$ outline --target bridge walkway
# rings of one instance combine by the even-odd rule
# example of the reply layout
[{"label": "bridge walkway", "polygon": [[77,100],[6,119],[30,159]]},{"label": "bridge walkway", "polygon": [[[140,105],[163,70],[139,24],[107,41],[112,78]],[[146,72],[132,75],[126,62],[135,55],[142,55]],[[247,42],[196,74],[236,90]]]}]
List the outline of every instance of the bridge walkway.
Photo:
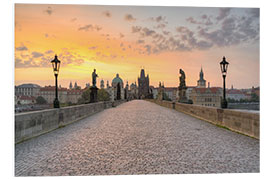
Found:
[{"label": "bridge walkway", "polygon": [[254,139],[213,125],[176,111],[172,109],[168,109],[147,101],[139,100],[135,100],[120,105],[114,108],[107,109],[101,112],[77,122],[44,135],[37,137],[16,145],[15,150],[15,176],[22,176],[85,175],[144,174],[170,174],[193,173],[229,173],[252,172],[259,172],[259,140]]}]

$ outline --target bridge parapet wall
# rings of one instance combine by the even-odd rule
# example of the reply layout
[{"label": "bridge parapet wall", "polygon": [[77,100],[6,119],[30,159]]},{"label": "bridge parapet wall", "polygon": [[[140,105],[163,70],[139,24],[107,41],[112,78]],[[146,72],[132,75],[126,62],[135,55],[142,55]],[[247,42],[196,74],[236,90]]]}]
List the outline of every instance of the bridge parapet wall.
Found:
[{"label": "bridge parapet wall", "polygon": [[148,101],[153,102],[160,105],[168,108],[172,108],[176,110],[208,122],[213,123],[213,124],[222,126],[236,132],[243,134],[259,139],[260,130],[260,117],[259,112],[251,112],[239,110],[226,109],[222,109],[213,107],[208,107],[189,104],[177,103],[172,102],[168,101],[150,100]]},{"label": "bridge parapet wall", "polygon": [[23,141],[40,135],[46,133],[74,122],[87,117],[93,114],[114,106],[117,106],[126,101],[122,100],[121,101],[111,102],[100,102],[80,105],[65,107],[57,109],[51,109],[32,112],[27,112],[23,113],[15,114],[15,144]]}]

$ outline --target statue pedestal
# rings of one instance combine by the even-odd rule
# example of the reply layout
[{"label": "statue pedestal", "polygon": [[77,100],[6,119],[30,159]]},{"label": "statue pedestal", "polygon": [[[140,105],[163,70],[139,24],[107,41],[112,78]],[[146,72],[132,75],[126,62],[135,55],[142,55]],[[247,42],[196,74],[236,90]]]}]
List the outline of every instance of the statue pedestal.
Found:
[{"label": "statue pedestal", "polygon": [[181,103],[188,103],[188,100],[186,96],[186,88],[185,87],[183,88],[179,88],[179,100],[177,100]]},{"label": "statue pedestal", "polygon": [[91,88],[90,86],[90,103],[93,103],[98,101],[97,97],[97,93],[98,89],[96,86],[92,86]]}]

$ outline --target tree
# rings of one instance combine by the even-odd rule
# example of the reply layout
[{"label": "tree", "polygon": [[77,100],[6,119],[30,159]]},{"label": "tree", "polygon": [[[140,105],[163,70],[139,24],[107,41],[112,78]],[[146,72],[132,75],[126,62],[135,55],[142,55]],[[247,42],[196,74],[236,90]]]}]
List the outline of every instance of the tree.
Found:
[{"label": "tree", "polygon": [[170,101],[172,101],[165,92],[164,94],[163,92],[163,100]]},{"label": "tree", "polygon": [[98,92],[97,97],[99,102],[100,101],[109,101],[110,99],[110,94],[104,89],[99,89]]},{"label": "tree", "polygon": [[259,102],[259,96],[255,93],[251,93],[251,101],[254,102]]},{"label": "tree", "polygon": [[47,104],[47,102],[42,96],[38,96],[36,99],[36,103],[39,104]]},{"label": "tree", "polygon": [[78,100],[78,104],[80,104],[89,103],[90,101],[90,88],[89,87],[82,93],[82,97]]}]

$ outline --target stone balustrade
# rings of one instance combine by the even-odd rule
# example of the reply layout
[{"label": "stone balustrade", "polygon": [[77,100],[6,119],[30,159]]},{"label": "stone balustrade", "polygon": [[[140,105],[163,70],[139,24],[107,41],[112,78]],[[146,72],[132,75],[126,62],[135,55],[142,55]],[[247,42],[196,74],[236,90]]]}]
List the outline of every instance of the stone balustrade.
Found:
[{"label": "stone balustrade", "polygon": [[197,118],[229,129],[233,131],[253,137],[257,139],[259,139],[260,129],[260,116],[259,112],[240,110],[227,109],[223,109],[212,107],[208,107],[189,104],[185,104],[176,102],[153,100],[148,100],[150,101],[165,107],[177,110],[178,111],[192,116]]},{"label": "stone balustrade", "polygon": [[114,107],[126,101],[122,100],[121,101],[107,102],[100,102],[80,105],[65,107],[57,109],[50,109],[38,111],[15,114],[15,144],[23,141],[40,135],[46,133],[74,122],[92,115],[93,114],[101,111],[108,108]]}]

